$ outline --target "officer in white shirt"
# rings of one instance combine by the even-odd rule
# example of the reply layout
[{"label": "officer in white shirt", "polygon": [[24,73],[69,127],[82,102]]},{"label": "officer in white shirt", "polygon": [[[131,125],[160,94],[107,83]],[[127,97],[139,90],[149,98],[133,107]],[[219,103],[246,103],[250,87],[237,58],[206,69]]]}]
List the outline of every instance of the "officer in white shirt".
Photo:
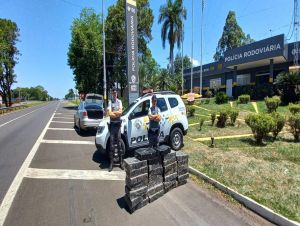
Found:
[{"label": "officer in white shirt", "polygon": [[153,95],[151,99],[152,101],[152,105],[149,109],[148,115],[150,123],[149,122],[148,137],[149,143],[149,147],[154,148],[158,147],[159,145],[160,126],[159,122],[161,121],[160,110],[157,106],[157,99],[156,95]]},{"label": "officer in white shirt", "polygon": [[115,145],[117,146],[120,164],[120,168],[123,169],[123,157],[124,153],[122,153],[122,149],[120,144],[121,136],[121,130],[120,132],[122,120],[121,122],[121,117],[123,109],[122,102],[121,100],[117,98],[117,89],[113,88],[112,91],[112,99],[109,101],[107,109],[107,113],[110,118],[109,130],[110,132],[110,146],[109,155],[110,161],[109,172],[112,171],[113,167],[114,159]]}]

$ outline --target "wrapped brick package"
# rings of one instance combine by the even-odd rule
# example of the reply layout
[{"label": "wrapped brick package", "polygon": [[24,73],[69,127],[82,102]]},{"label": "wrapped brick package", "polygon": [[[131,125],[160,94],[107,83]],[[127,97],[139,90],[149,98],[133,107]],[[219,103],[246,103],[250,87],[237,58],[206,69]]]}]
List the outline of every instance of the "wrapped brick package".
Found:
[{"label": "wrapped brick package", "polygon": [[147,161],[141,161],[134,157],[130,158],[128,158],[124,159],[124,165],[126,173],[126,175],[128,171],[129,172],[145,167],[147,167]]},{"label": "wrapped brick package", "polygon": [[180,151],[178,151],[176,152],[177,168],[177,172],[178,178],[177,176],[178,186],[188,183],[187,182],[187,180],[189,176],[188,171],[188,155]]},{"label": "wrapped brick package", "polygon": [[140,148],[135,151],[135,156],[137,159],[142,161],[143,160],[150,160],[156,158],[157,156],[158,155],[156,150],[152,148]]},{"label": "wrapped brick package", "polygon": [[126,175],[125,184],[125,194],[124,198],[131,213],[132,213],[138,209],[144,207],[148,203],[156,200],[172,189],[173,189],[180,185],[186,184],[189,176],[188,171],[188,155],[180,151],[174,152],[169,146],[163,145],[155,149],[151,148],[141,148],[135,151],[135,157],[125,159],[124,164]]},{"label": "wrapped brick package", "polygon": [[171,152],[171,148],[169,146],[165,145],[162,145],[156,148],[157,151],[160,156],[164,156]]}]

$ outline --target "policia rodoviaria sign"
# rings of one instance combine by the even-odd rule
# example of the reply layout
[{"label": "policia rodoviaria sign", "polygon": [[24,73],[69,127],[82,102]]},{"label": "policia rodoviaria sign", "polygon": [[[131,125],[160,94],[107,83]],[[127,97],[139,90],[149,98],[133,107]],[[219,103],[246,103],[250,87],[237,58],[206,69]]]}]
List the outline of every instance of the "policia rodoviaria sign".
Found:
[{"label": "policia rodoviaria sign", "polygon": [[136,99],[139,97],[139,88],[138,65],[138,53],[137,30],[137,13],[136,0],[126,0],[125,3],[126,24],[127,54],[127,66],[128,88],[128,97],[129,103],[131,103]]}]

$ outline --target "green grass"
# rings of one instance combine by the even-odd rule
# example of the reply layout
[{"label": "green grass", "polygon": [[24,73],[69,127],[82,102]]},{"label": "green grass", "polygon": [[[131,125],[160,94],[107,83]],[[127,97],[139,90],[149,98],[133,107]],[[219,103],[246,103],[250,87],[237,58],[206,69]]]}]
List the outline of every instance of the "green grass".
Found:
[{"label": "green grass", "polygon": [[27,107],[32,107],[37,106],[48,102],[44,101],[30,101],[32,102],[28,102],[24,105]]},{"label": "green grass", "polygon": [[300,143],[293,143],[293,137],[289,134],[281,134],[277,140],[273,142],[269,140],[262,146],[257,146],[252,138],[243,138],[216,140],[216,148],[209,148],[210,141],[201,143],[193,141],[186,137],[184,151],[190,154],[190,165],[211,177],[266,206],[279,213],[293,220],[300,221]]},{"label": "green grass", "polygon": [[80,102],[77,98],[76,100],[68,100],[68,105],[71,106],[78,106]]},{"label": "green grass", "polygon": [[199,129],[199,125],[191,126],[189,127],[189,131],[188,136],[192,138],[198,138],[209,137],[213,134],[214,137],[223,136],[236,135],[243,134],[247,134],[251,133],[251,129],[244,123],[240,123],[240,125],[238,128],[237,124],[234,126],[228,124],[225,128],[220,128],[215,125],[213,127],[209,118],[208,121],[203,124],[201,132]]}]

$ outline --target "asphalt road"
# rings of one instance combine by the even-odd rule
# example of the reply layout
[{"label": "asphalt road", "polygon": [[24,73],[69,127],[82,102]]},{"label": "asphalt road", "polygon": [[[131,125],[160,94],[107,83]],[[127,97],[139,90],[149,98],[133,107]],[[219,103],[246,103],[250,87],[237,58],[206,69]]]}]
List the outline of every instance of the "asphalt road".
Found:
[{"label": "asphalt road", "polygon": [[[151,225],[270,225],[270,223],[248,210],[238,205],[230,203],[212,191],[202,188],[190,181],[185,185],[172,190],[159,199],[132,214],[128,213],[124,200],[124,172],[116,167],[111,174],[107,172],[108,163],[105,157],[99,154],[96,150],[94,143],[95,132],[90,132],[80,136],[73,128],[73,109],[61,104],[54,114],[57,103],[51,103],[45,107],[10,123],[0,128],[0,162],[2,201],[0,211],[0,226],[25,225]],[[18,175],[17,172],[28,153],[33,156],[26,167],[22,166]],[[5,194],[13,179],[13,184]],[[0,127],[3,122],[0,116]],[[2,185],[3,178],[6,185]],[[34,149],[29,150],[34,144]]]},{"label": "asphalt road", "polygon": [[3,198],[7,191],[12,181],[16,175],[21,166],[32,147],[53,113],[58,103],[59,102],[51,102],[51,103],[38,106],[14,112],[0,116],[0,188],[0,203],[2,202]]}]

